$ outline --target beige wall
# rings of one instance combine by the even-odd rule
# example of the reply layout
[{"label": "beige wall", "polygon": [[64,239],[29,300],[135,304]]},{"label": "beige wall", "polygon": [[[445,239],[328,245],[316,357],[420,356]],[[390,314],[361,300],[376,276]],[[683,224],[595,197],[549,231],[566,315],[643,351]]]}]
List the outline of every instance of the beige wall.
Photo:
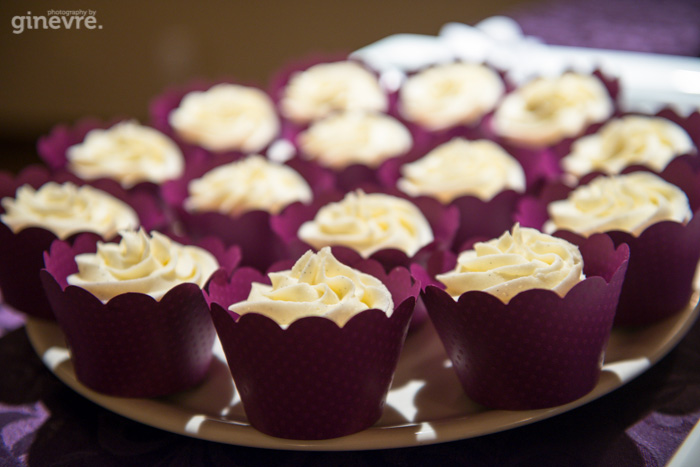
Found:
[{"label": "beige wall", "polygon": [[[0,7],[0,138],[3,142],[31,140],[57,123],[70,122],[88,114],[102,117],[127,116],[146,119],[148,99],[170,84],[185,82],[196,77],[214,78],[230,76],[245,81],[266,85],[268,77],[278,66],[311,52],[341,52],[350,51],[394,33],[436,34],[442,25],[451,21],[473,24],[486,17],[504,12],[521,2],[514,0],[471,1],[445,0],[335,1],[331,0],[291,1],[149,1],[131,2],[114,0],[82,1],[3,0]],[[100,29],[25,30],[20,34],[13,34],[12,17],[19,15],[48,15],[49,9],[94,9]]]}]

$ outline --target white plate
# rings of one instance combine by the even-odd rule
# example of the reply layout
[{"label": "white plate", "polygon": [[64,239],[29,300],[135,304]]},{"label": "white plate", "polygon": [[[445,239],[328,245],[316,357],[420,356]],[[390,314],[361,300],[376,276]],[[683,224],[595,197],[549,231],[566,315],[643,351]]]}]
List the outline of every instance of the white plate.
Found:
[{"label": "white plate", "polygon": [[170,397],[154,399],[132,399],[107,396],[93,391],[77,381],[63,335],[56,324],[36,319],[29,319],[26,328],[31,343],[48,368],[66,384],[90,400],[116,413],[154,427],[197,438],[236,445],[278,449],[303,450],[361,450],[416,446],[469,438],[505,430],[539,421],[583,405],[625,384],[648,369],[676,346],[689,330],[700,311],[697,291],[686,308],[674,316],[654,325],[631,331],[614,330],[609,344],[601,377],[593,391],[574,402],[553,408],[527,411],[506,411],[486,409],[469,400],[464,394],[434,329],[429,322],[408,336],[382,418],[372,427],[362,432],[341,438],[317,441],[303,441],[279,439],[262,434],[248,424],[219,344],[215,346],[216,359],[206,380],[196,388]]}]

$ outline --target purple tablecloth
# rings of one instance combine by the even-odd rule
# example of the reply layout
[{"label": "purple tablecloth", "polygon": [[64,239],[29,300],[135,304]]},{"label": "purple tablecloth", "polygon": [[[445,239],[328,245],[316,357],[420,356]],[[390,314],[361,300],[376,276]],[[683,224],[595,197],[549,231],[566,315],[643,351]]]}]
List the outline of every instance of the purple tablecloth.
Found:
[{"label": "purple tablecloth", "polygon": [[422,465],[434,462],[473,466],[547,465],[606,466],[664,466],[700,417],[700,325],[696,324],[685,338],[670,354],[641,376],[610,394],[573,411],[530,425],[500,433],[459,441],[419,447],[373,451],[337,452],[297,452],[259,449],[215,443],[173,434],[132,421],[102,408],[79,395],[59,381],[42,363],[29,343],[21,316],[0,305],[0,465],[4,466],[83,465],[115,466],[132,465],[242,466],[247,465]]}]

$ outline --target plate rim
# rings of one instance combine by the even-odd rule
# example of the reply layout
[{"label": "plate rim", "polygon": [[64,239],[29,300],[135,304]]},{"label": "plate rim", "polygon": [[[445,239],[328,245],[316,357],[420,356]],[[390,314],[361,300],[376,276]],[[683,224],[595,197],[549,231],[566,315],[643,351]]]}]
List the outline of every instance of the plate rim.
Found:
[{"label": "plate rim", "polygon": [[[675,348],[690,330],[700,314],[699,293],[695,291],[687,306],[679,312],[657,323],[637,329],[613,329],[612,335],[623,333],[628,335],[668,327],[667,331],[656,337],[654,347],[636,357],[638,365],[618,378],[602,377],[591,391],[582,397],[567,404],[550,408],[522,411],[511,411],[487,409],[480,413],[435,420],[419,420],[399,425],[376,425],[358,433],[343,437],[324,440],[294,440],[271,437],[258,431],[249,425],[211,417],[180,406],[165,398],[148,399],[115,397],[99,393],[85,386],[76,379],[63,339],[63,335],[57,323],[27,316],[25,328],[32,347],[48,369],[65,384],[89,400],[106,409],[137,422],[170,432],[194,438],[241,446],[283,450],[340,451],[388,449],[426,445],[473,438],[528,425],[569,411],[593,401],[623,386],[645,372]],[[636,359],[606,362],[603,373],[615,364],[632,362]],[[47,356],[52,352],[64,353],[58,364]],[[496,415],[505,421],[493,423]],[[478,422],[489,422],[480,428]],[[63,345],[54,345],[58,338]],[[410,345],[410,334],[405,345]],[[427,322],[421,326],[433,326]]]}]

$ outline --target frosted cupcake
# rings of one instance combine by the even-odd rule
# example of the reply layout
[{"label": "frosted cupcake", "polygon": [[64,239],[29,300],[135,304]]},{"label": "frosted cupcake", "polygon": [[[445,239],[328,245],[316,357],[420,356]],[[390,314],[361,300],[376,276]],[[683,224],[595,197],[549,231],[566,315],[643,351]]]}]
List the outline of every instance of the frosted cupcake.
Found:
[{"label": "frosted cupcake", "polygon": [[193,386],[204,378],[210,365],[215,334],[202,291],[209,278],[219,267],[219,262],[211,253],[199,247],[178,244],[158,232],[121,231],[119,243],[98,242],[89,248],[72,247],[65,242],[55,241],[45,259],[46,269],[41,271],[42,281],[58,322],[66,337],[78,381],[99,392],[124,397],[153,397],[173,393]]},{"label": "frosted cupcake", "polygon": [[540,147],[551,146],[565,139],[582,135],[589,125],[607,120],[613,114],[614,105],[610,95],[603,82],[595,76],[572,73],[566,73],[558,77],[551,78],[541,77],[526,83],[504,97],[496,109],[491,122],[492,130],[496,135],[516,144],[529,147]]},{"label": "frosted cupcake", "polygon": [[244,158],[225,161],[191,163],[186,177],[163,186],[163,197],[173,210],[186,235],[196,239],[215,234],[228,245],[239,244],[243,252],[243,264],[264,270],[284,253],[269,224],[270,216],[276,214],[291,203],[309,204],[314,197],[314,190],[321,190],[330,184],[330,180],[316,174],[312,171],[305,171],[308,180],[290,166],[273,162],[259,155],[251,155]]},{"label": "frosted cupcake", "polygon": [[376,75],[356,62],[343,60],[334,62],[318,63],[293,73],[282,87],[280,92],[279,107],[282,116],[302,127],[339,111],[354,111],[385,112],[388,108],[388,97],[380,85]]},{"label": "frosted cupcake", "polygon": [[230,282],[213,278],[209,293],[211,313],[233,377],[251,425],[270,436],[295,439],[325,439],[348,435],[369,427],[380,418],[405,337],[418,290],[407,270],[399,268],[387,275],[375,261],[364,261],[351,267],[338,261],[327,247],[315,254],[309,251],[300,257],[291,269],[268,274],[269,279],[252,270],[239,269]]},{"label": "frosted cupcake", "polygon": [[461,253],[454,268],[427,280],[423,296],[429,314],[466,393],[473,400],[488,407],[509,410],[527,410],[561,405],[581,397],[593,389],[599,377],[629,254],[626,245],[615,249],[610,239],[602,234],[593,237],[579,247],[562,239],[516,225],[512,230],[493,240],[476,243],[473,249]]},{"label": "frosted cupcake", "polygon": [[43,291],[39,278],[39,271],[44,265],[43,254],[56,238],[73,242],[77,234],[89,232],[93,242],[114,237],[120,229],[138,227],[141,221],[135,210],[123,200],[111,194],[88,185],[80,186],[68,181],[62,183],[51,181],[51,177],[45,170],[29,168],[14,179],[0,180],[6,195],[0,201],[0,283],[5,301],[15,308],[32,316],[48,319],[55,319]]},{"label": "frosted cupcake", "polygon": [[620,299],[615,324],[624,325],[642,325],[657,321],[686,307],[693,291],[692,281],[700,258],[700,220],[693,213],[686,194],[677,186],[652,173],[640,171],[618,176],[600,176],[570,192],[566,198],[547,202],[548,220],[543,228],[548,232],[558,231],[576,243],[597,232],[607,232],[617,245],[625,243],[630,247],[630,263]]},{"label": "frosted cupcake", "polygon": [[124,189],[130,189],[142,183],[160,184],[167,180],[178,178],[182,175],[184,168],[184,158],[181,150],[172,140],[159,131],[134,121],[123,121],[113,124],[104,124],[81,122],[73,128],[57,127],[47,136],[41,139],[38,148],[41,156],[52,169],[57,170],[64,169],[87,181],[102,179],[116,180]]},{"label": "frosted cupcake", "polygon": [[437,132],[460,126],[472,126],[478,123],[483,116],[494,109],[505,91],[505,87],[501,78],[495,71],[481,64],[461,63],[450,63],[430,67],[410,76],[400,88],[398,102],[398,112],[402,118],[432,132]]},{"label": "frosted cupcake", "polygon": [[662,117],[635,115],[630,115],[611,120],[601,127],[596,133],[582,137],[574,141],[569,154],[560,161],[565,172],[579,178],[589,173],[598,172],[610,175],[619,174],[627,167],[641,165],[660,173],[673,158],[696,151],[692,140],[686,131],[679,125]]},{"label": "frosted cupcake", "polygon": [[336,113],[313,123],[298,135],[296,140],[299,156],[303,160],[312,161],[334,173],[337,179],[336,185],[341,189],[348,191],[378,181],[376,173],[378,168],[388,160],[410,157],[414,148],[412,134],[400,121],[386,114],[362,111],[347,111]]},{"label": "frosted cupcake", "polygon": [[454,246],[457,250],[467,241],[475,237],[488,238],[501,233],[513,224],[513,214],[519,198],[526,188],[526,179],[524,170],[518,161],[497,144],[488,140],[479,140],[471,141],[461,138],[454,138],[450,142],[440,145],[417,161],[399,166],[400,177],[396,182],[397,189],[412,196],[429,196],[438,200],[443,204],[456,206],[459,210],[461,222],[455,238]]}]

